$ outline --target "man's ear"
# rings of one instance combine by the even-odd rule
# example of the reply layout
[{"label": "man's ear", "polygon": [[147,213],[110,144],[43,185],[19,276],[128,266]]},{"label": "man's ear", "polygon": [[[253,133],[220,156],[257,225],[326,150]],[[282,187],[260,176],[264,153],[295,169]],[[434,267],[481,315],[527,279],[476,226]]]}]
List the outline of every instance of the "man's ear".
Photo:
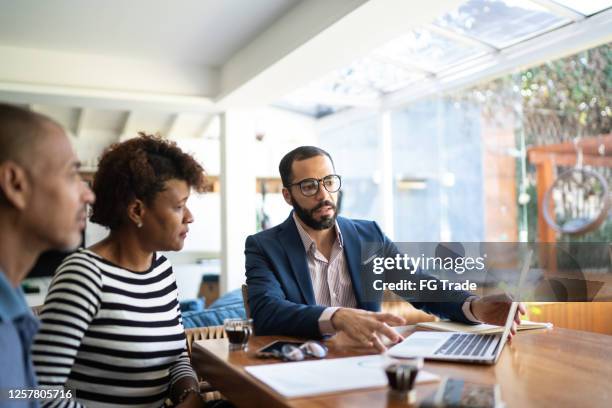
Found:
[{"label": "man's ear", "polygon": [[31,192],[32,186],[24,168],[15,162],[10,160],[0,164],[0,191],[7,202],[19,210],[23,210],[27,205]]},{"label": "man's ear", "polygon": [[293,205],[292,198],[290,193],[288,189],[283,187],[282,190],[283,197],[287,204],[292,205]]},{"label": "man's ear", "polygon": [[139,199],[135,199],[128,204],[127,210],[127,214],[130,221],[134,223],[138,227],[143,226],[143,218],[146,211],[145,206],[143,201]]}]

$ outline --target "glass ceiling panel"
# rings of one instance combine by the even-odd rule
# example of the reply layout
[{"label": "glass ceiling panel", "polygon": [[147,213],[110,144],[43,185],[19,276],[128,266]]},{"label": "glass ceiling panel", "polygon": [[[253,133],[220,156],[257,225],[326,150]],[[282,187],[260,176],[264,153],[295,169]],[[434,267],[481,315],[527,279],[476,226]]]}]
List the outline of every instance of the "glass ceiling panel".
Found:
[{"label": "glass ceiling panel", "polygon": [[278,102],[274,106],[307,115],[316,118],[320,118],[339,111],[345,108],[344,106],[330,106],[317,103],[313,103],[290,96]]},{"label": "glass ceiling panel", "polygon": [[[345,109],[350,106],[373,106],[382,95],[396,91],[427,77],[428,73],[440,73],[447,68],[487,54],[487,49],[443,35],[434,30],[422,28],[410,32],[378,48],[367,57],[357,61],[345,68],[336,70],[321,78],[295,91],[276,104],[280,107],[304,113],[316,117],[321,117]],[[572,22],[569,18],[557,15],[546,8],[529,0],[465,0],[457,9],[436,20],[435,25],[439,27],[498,48],[504,48]],[[594,14],[612,6],[612,0],[551,0],[587,16]]]},{"label": "glass ceiling panel", "polygon": [[329,75],[311,85],[323,91],[331,92],[345,96],[357,96],[375,99],[381,94],[392,92],[405,86],[410,83],[423,78],[424,74],[396,66],[398,65],[382,62],[370,57],[367,57],[355,62],[348,67],[334,71]]},{"label": "glass ceiling panel", "polygon": [[467,0],[455,10],[438,19],[435,24],[440,27],[452,30],[490,44],[498,48],[503,48],[564,24],[570,22],[568,18],[557,16],[543,7],[527,0]]},{"label": "glass ceiling panel", "polygon": [[321,117],[340,110],[349,105],[371,105],[377,102],[381,95],[398,90],[424,77],[424,73],[401,67],[396,64],[380,61],[375,58],[368,57],[357,61],[346,68],[336,70],[322,78],[313,82],[306,86],[295,91],[278,103],[279,106],[298,111],[316,117]]},{"label": "glass ceiling panel", "polygon": [[395,61],[408,67],[417,67],[429,72],[435,73],[439,72],[452,65],[465,60],[483,55],[485,51],[476,47],[464,44],[427,30],[414,30],[398,38],[391,41],[373,52],[373,56],[383,58],[388,61]]},{"label": "glass ceiling panel", "polygon": [[608,0],[553,0],[557,3],[572,9],[580,13],[588,16],[597,13],[606,9],[612,7],[612,1]]}]

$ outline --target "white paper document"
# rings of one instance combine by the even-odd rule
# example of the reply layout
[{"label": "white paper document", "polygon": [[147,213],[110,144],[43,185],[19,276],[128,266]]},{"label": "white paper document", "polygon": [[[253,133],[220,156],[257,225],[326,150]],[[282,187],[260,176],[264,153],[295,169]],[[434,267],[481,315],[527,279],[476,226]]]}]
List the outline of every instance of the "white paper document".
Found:
[{"label": "white paper document", "polygon": [[[296,362],[250,366],[245,367],[246,371],[267,385],[286,398],[292,398],[344,391],[387,386],[387,379],[383,369],[388,365],[398,361],[383,355],[364,356]],[[416,378],[417,383],[438,381],[439,377],[434,374],[421,370]]]}]

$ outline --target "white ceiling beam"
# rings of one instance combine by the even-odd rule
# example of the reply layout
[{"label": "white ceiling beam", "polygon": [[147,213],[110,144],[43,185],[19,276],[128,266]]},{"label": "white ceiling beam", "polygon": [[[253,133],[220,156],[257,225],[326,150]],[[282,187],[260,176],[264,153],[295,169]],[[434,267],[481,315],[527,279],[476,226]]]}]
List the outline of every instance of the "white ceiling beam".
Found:
[{"label": "white ceiling beam", "polygon": [[490,54],[472,60],[464,64],[456,65],[450,70],[440,73],[436,79],[422,81],[396,92],[383,97],[381,104],[382,109],[397,109],[410,104],[419,99],[433,94],[454,91],[474,84],[488,81],[518,70],[536,66],[548,61],[565,57],[612,41],[612,8],[594,16],[580,21],[507,48],[495,54]]},{"label": "white ceiling beam", "polygon": [[144,102],[154,96],[147,104],[153,107],[157,101],[164,106],[174,98],[182,101],[197,100],[199,105],[202,100],[208,100],[218,92],[218,69],[186,63],[141,60],[89,54],[4,46],[0,46],[0,91],[11,91],[20,86],[34,92],[40,89],[42,96],[49,94],[48,89],[60,90],[58,96],[72,93],[82,97],[92,94],[94,99],[101,96],[108,99],[140,100]]},{"label": "white ceiling beam", "polygon": [[169,125],[164,135],[165,139],[176,140],[177,134],[176,136],[177,131],[179,128],[179,120],[180,115],[178,112],[171,117]]},{"label": "white ceiling beam", "polygon": [[0,46],[0,81],[34,84],[88,88],[96,89],[156,93],[165,93],[175,95],[200,96],[212,97],[218,92],[218,70],[195,64],[134,59],[73,52],[5,46]]},{"label": "white ceiling beam", "polygon": [[172,118],[165,134],[167,138],[173,140],[188,139],[200,137],[204,129],[203,128],[213,115],[206,113],[194,113],[178,112]]},{"label": "white ceiling beam", "polygon": [[82,137],[83,133],[84,125],[86,119],[87,113],[87,112],[86,108],[77,108],[77,115],[74,128],[74,133],[75,137]]},{"label": "white ceiling beam", "polygon": [[79,106],[96,109],[142,110],[204,112],[218,112],[218,109],[210,98],[204,97],[188,96],[143,92],[113,91],[96,89],[8,82],[0,81],[0,100],[10,101],[14,103],[32,103],[46,105]]},{"label": "white ceiling beam", "polygon": [[[220,91],[218,98],[224,106],[237,99],[239,99],[234,95],[250,81],[299,48],[316,36],[322,31],[335,24],[344,17],[368,1],[369,0],[339,0],[333,1],[315,0],[301,2],[263,32],[250,43],[231,57],[222,67],[220,74]],[[312,65],[312,61],[307,65]],[[305,80],[302,84],[309,81]]]},{"label": "white ceiling beam", "polygon": [[373,49],[419,25],[429,22],[439,15],[459,5],[462,0],[431,0],[426,3],[401,0],[310,0],[301,2],[248,45],[232,57],[221,69],[221,91],[217,101],[221,108],[259,105],[271,103],[309,82],[366,54]]},{"label": "white ceiling beam", "polygon": [[205,138],[208,137],[218,138],[218,129],[211,129],[212,126],[218,126],[218,114],[210,114],[205,120],[202,125],[200,129],[197,133],[197,137]]},{"label": "white ceiling beam", "polygon": [[129,131],[133,123],[133,120],[134,116],[132,111],[130,110],[129,110],[125,112],[124,119],[122,126],[118,129],[118,133],[119,135],[118,140]]}]

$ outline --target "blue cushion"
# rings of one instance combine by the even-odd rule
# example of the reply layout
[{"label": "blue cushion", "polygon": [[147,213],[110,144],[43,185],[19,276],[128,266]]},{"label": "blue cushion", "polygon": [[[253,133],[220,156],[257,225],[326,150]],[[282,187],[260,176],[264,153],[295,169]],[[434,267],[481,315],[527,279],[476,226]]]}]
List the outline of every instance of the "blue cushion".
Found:
[{"label": "blue cushion", "polygon": [[198,311],[186,312],[182,314],[183,320],[183,324],[185,328],[203,327],[210,326],[222,325],[225,318],[246,318],[246,313],[243,304],[236,304],[232,305],[206,309],[202,311]]},{"label": "blue cushion", "polygon": [[243,302],[241,289],[237,289],[229,292],[218,299],[206,309],[185,311],[182,312],[183,324],[185,328],[204,327],[209,326],[222,325],[225,318],[246,318],[246,313]]},{"label": "blue cushion", "polygon": [[192,299],[180,301],[180,309],[182,313],[193,311],[201,311],[205,309],[205,297],[200,297],[202,298]]},{"label": "blue cushion", "polygon": [[213,309],[215,308],[228,306],[239,305],[244,306],[243,300],[242,293],[241,289],[236,289],[225,294],[219,298],[209,306],[209,309]]}]

